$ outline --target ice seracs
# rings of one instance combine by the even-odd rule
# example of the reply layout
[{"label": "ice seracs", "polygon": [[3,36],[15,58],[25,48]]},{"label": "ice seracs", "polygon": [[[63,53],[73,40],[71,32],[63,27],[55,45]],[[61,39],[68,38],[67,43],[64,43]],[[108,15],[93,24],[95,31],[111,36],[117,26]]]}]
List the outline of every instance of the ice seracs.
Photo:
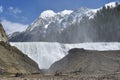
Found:
[{"label": "ice seracs", "polygon": [[12,46],[15,46],[30,57],[32,59],[37,62],[39,66],[41,69],[45,69],[49,68],[51,64],[52,64],[56,61],[60,59],[66,55],[67,54],[65,49],[64,46],[60,45],[62,44],[56,43],[50,43],[44,42],[46,43],[42,42],[22,42],[24,43],[19,42],[17,43],[11,43]]}]

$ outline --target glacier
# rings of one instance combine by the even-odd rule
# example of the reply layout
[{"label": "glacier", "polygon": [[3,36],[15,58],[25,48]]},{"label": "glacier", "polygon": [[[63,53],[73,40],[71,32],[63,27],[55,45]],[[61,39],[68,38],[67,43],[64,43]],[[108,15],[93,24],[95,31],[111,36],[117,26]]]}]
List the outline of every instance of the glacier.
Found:
[{"label": "glacier", "polygon": [[19,43],[15,42],[10,44],[13,46],[15,46],[24,53],[28,55],[29,57],[35,61],[36,61],[40,68],[41,69],[45,69],[49,68],[51,64],[65,56],[67,53],[64,49],[61,44],[57,43],[53,43],[41,42],[17,42]]},{"label": "glacier", "polygon": [[87,50],[96,50],[100,51],[115,50],[120,50],[120,43],[118,42],[105,42],[89,43],[85,43],[69,44],[65,44],[54,42],[11,42],[10,44],[13,46],[15,46],[20,50],[27,55],[32,59],[38,64],[40,69],[48,69],[51,65],[52,64],[56,61],[60,60],[62,58],[66,55],[67,55],[69,50],[73,48],[83,48]]}]

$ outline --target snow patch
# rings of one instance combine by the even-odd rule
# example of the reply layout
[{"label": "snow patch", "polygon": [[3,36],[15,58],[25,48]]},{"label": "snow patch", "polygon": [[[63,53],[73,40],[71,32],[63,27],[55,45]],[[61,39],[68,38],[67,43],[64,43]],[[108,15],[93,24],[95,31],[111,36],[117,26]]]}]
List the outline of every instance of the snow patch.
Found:
[{"label": "snow patch", "polygon": [[47,29],[49,24],[47,24],[43,27],[46,29]]}]

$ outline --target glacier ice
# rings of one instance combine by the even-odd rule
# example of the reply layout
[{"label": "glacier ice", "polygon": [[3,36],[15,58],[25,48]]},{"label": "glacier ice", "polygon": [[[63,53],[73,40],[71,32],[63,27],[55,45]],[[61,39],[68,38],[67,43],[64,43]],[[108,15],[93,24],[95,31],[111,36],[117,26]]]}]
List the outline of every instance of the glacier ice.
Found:
[{"label": "glacier ice", "polygon": [[20,42],[16,43],[18,42],[14,43],[11,43],[12,46],[15,46],[19,49],[24,53],[26,54],[35,61],[37,62],[40,68],[41,69],[45,68],[49,68],[51,64],[65,56],[67,54],[64,50],[62,46],[63,45],[61,45],[58,43],[49,43],[35,42],[29,42],[31,43],[27,42],[21,42],[23,43]]},{"label": "glacier ice", "polygon": [[97,42],[99,43],[86,43],[70,44],[63,44],[55,42],[52,43],[51,41],[51,43],[47,42],[11,42],[11,45],[14,46],[15,46],[22,51],[22,52],[26,54],[35,61],[37,62],[41,70],[42,69],[48,69],[52,63],[53,64],[56,61],[62,58],[66,55],[68,54],[68,50],[74,48],[83,48],[87,50],[96,50],[100,51],[111,50],[120,50],[120,43],[116,42],[107,43],[101,42],[103,43],[99,42],[101,43]]}]

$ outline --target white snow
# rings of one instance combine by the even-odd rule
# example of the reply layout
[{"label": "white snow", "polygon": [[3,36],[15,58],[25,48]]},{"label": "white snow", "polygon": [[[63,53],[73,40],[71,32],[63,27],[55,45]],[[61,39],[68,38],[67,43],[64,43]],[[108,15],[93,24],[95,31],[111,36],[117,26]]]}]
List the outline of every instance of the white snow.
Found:
[{"label": "white snow", "polygon": [[47,29],[49,24],[47,24],[43,27],[46,29]]},{"label": "white snow", "polygon": [[96,9],[89,9],[86,13],[86,15],[90,18],[88,19],[94,18],[95,15],[99,9],[100,8]]},{"label": "white snow", "polygon": [[[29,31],[31,31],[36,27],[40,26],[41,24],[46,22],[47,20],[48,23],[52,21],[53,22],[57,21],[55,22],[59,21],[59,23],[60,25],[61,23],[60,22],[62,22],[62,20],[66,20],[67,21],[69,15],[71,16],[71,14],[74,14],[73,18],[70,18],[74,20],[71,22],[71,24],[76,22],[76,21],[80,21],[84,15],[88,16],[90,18],[88,19],[94,18],[94,16],[98,10],[102,9],[102,7],[101,7],[97,9],[90,9],[82,7],[81,8],[74,11],[72,10],[64,10],[56,13],[52,10],[48,10],[44,11],[40,14],[39,18],[36,19],[31,25],[32,26],[28,26],[30,27],[26,29]],[[112,8],[116,6],[116,2],[111,2],[107,4],[105,4],[106,7],[109,6]],[[60,17],[57,17],[58,14],[62,16],[64,18],[60,19],[58,18]],[[45,28],[47,28],[47,25],[45,24],[46,25]],[[65,22],[68,24],[70,24],[70,23]],[[68,16],[64,16],[67,14]],[[69,26],[67,25],[66,25],[64,26]],[[118,3],[120,4],[119,1]]]},{"label": "white snow", "polygon": [[96,9],[90,9],[92,12],[97,13],[97,12],[100,8]]},{"label": "white snow", "polygon": [[55,16],[57,14],[52,10],[47,10],[42,12],[40,17],[42,18],[46,18]]},{"label": "white snow", "polygon": [[[30,25],[30,27],[27,28],[27,31],[32,31],[34,28],[37,27],[39,24],[38,23],[35,23],[34,24],[32,23],[32,25]],[[32,26],[32,27],[31,26]]]},{"label": "white snow", "polygon": [[[38,18],[28,27],[26,31],[30,31],[34,30],[34,28],[42,26],[44,26],[44,27],[46,30],[51,23],[52,22],[54,22],[60,26],[61,26],[62,23],[63,25],[64,26],[60,28],[63,28],[60,30],[62,30],[69,25],[70,25],[78,20],[77,19],[80,19],[77,21],[79,21],[83,18],[81,17],[85,15],[90,16],[90,18],[93,18],[95,13],[97,12],[96,9],[88,9],[84,10],[84,8],[81,8],[83,11],[80,10],[79,13],[71,10],[65,10],[55,13],[54,11],[50,10],[43,11],[39,17],[40,18]],[[67,21],[68,17],[73,13],[75,13],[73,17],[74,17],[74,19],[72,23],[67,22],[68,20]],[[61,19],[59,16],[59,15],[63,17]],[[65,22],[62,20],[67,20]],[[60,23],[57,23],[58,22]]]},{"label": "white snow", "polygon": [[56,13],[52,10],[45,10],[47,11],[43,11],[40,16],[40,17],[44,19],[48,18],[53,17],[58,14],[63,16],[67,14],[69,15],[70,14],[74,11],[70,10],[64,10],[60,12]]},{"label": "white snow", "polygon": [[116,2],[112,2],[105,4],[105,7],[110,6],[112,8],[114,8],[116,6]]},{"label": "white snow", "polygon": [[67,14],[68,15],[69,15],[74,11],[70,10],[63,10],[63,11],[56,13],[62,15],[63,15],[63,16]]},{"label": "white snow", "polygon": [[11,43],[12,46],[15,46],[19,49],[24,53],[26,54],[35,61],[37,62],[41,70],[42,69],[48,69],[52,63],[53,64],[56,61],[60,60],[62,58],[67,54],[68,54],[69,49],[76,48],[83,48],[87,50],[96,50],[100,51],[115,50],[120,50],[120,43],[116,42],[106,43],[102,42],[104,43],[87,43],[71,44],[64,44],[56,43],[40,42],[17,42],[15,43]]}]

